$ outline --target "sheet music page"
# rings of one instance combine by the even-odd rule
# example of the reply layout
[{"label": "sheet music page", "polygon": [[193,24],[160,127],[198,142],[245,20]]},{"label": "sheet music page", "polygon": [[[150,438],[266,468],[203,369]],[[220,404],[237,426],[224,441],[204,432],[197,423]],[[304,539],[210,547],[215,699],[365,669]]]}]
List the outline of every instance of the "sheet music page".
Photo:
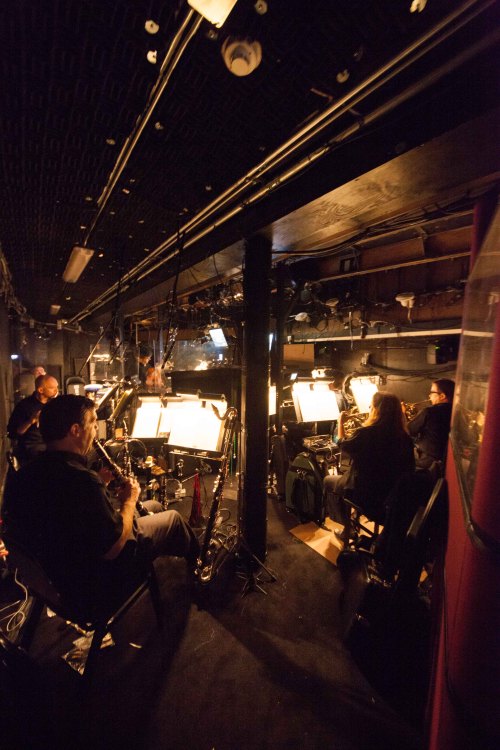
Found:
[{"label": "sheet music page", "polygon": [[154,402],[143,402],[139,409],[137,410],[132,433],[132,437],[137,438],[157,438],[161,409],[161,402],[157,400]]}]

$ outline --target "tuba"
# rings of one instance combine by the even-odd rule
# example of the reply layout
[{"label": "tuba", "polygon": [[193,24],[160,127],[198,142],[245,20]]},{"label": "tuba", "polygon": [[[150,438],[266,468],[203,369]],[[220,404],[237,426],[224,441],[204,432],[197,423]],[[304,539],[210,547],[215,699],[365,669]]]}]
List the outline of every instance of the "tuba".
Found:
[{"label": "tuba", "polygon": [[222,452],[218,474],[214,482],[212,502],[208,519],[194,573],[196,580],[201,584],[209,584],[216,574],[227,554],[232,551],[236,542],[236,534],[227,534],[221,530],[220,506],[223,498],[224,486],[229,470],[231,448],[237,421],[237,410],[230,406],[221,418],[217,409],[213,404],[212,407],[218,418],[224,421],[224,433],[222,443]]}]

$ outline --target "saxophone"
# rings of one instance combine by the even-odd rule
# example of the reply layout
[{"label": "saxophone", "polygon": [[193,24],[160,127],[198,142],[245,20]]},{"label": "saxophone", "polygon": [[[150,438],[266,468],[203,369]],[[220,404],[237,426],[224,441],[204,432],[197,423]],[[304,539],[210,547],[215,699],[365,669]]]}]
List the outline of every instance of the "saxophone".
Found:
[{"label": "saxophone", "polygon": [[232,443],[237,421],[237,410],[230,406],[222,417],[213,403],[212,407],[218,418],[225,422],[219,470],[213,486],[213,496],[209,515],[194,573],[196,580],[201,584],[208,584],[214,578],[227,554],[231,552],[236,542],[236,535],[232,533],[227,534],[220,529],[220,516],[219,512],[224,490],[224,486],[228,473]]}]

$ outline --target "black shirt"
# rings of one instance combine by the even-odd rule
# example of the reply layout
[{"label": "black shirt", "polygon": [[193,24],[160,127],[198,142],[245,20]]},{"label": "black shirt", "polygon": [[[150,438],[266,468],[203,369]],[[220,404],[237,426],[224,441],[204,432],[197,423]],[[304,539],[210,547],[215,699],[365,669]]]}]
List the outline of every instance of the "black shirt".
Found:
[{"label": "black shirt", "polygon": [[359,428],[351,438],[338,442],[342,449],[352,458],[352,464],[347,474],[345,487],[353,488],[353,501],[364,509],[369,517],[377,520],[383,518],[385,501],[391,489],[402,474],[413,471],[415,466],[413,443],[409,435],[402,433],[395,435],[388,433],[377,424]]},{"label": "black shirt", "polygon": [[107,489],[99,476],[86,468],[86,459],[80,455],[57,451],[47,451],[17,471],[5,487],[3,512],[8,540],[9,534],[35,556],[63,596],[86,607],[105,596],[116,576],[116,561],[105,561],[104,555],[120,537],[123,529],[122,517],[112,506]]},{"label": "black shirt", "polygon": [[15,442],[15,447],[14,452],[16,456],[21,464],[25,463],[35,457],[41,452],[45,450],[45,444],[37,424],[32,424],[24,434],[18,434],[17,430],[25,423],[32,420],[35,416],[44,406],[38,398],[36,392],[31,395],[21,400],[15,407],[11,415],[7,427],[8,437]]},{"label": "black shirt", "polygon": [[452,403],[445,402],[427,407],[417,414],[415,418],[408,423],[408,429],[411,436],[415,438],[415,444],[418,452],[424,458],[428,457],[430,461],[435,460],[445,461],[452,410]]}]

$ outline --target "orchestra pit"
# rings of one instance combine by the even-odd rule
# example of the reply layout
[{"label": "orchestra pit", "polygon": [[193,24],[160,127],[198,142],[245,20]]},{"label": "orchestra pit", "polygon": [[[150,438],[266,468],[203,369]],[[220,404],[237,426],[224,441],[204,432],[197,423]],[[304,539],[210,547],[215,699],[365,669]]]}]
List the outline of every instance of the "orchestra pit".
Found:
[{"label": "orchestra pit", "polygon": [[0,376],[0,747],[22,750],[97,750],[121,747],[154,750],[487,750],[500,747],[498,628],[500,521],[497,498],[500,391],[500,260],[498,58],[498,3],[494,0],[127,0],[20,0],[0,6],[1,49]]}]

